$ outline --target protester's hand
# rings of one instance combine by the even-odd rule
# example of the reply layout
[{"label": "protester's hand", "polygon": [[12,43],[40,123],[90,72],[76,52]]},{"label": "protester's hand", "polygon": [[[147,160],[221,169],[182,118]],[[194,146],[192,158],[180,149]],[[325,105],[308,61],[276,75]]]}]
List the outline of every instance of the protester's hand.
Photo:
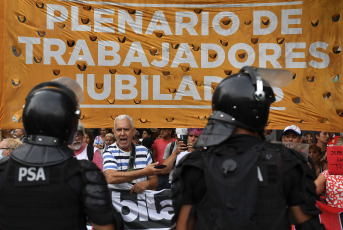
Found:
[{"label": "protester's hand", "polygon": [[184,141],[178,141],[177,148],[176,154],[177,153],[178,154],[184,151],[187,151],[187,145],[182,142]]},{"label": "protester's hand", "polygon": [[131,189],[130,194],[134,193],[133,192],[137,193],[141,193],[145,191],[148,187],[149,185],[149,181],[145,180],[146,181],[139,182],[133,185],[133,187]]},{"label": "protester's hand", "polygon": [[159,162],[155,162],[155,163],[150,164],[143,169],[144,171],[144,175],[147,176],[161,174],[163,171],[163,169],[158,169],[153,167],[156,166],[160,163]]},{"label": "protester's hand", "polygon": [[191,152],[193,152],[195,150],[194,145],[196,143],[188,143],[187,148],[188,146],[188,151]]}]

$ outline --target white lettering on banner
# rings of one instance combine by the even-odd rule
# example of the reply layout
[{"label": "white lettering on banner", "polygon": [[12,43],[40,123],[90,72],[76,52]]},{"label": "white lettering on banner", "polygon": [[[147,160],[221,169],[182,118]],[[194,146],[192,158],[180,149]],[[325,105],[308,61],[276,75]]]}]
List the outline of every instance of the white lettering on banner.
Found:
[{"label": "white lettering on banner", "polygon": [[[101,66],[116,66],[121,63],[123,53],[119,54],[120,48],[120,44],[114,41],[99,41],[97,48],[98,63],[96,65],[93,59],[92,54],[85,40],[81,39],[77,40],[67,64],[63,58],[66,52],[66,44],[63,40],[55,38],[43,38],[43,63],[50,66],[52,57],[56,61],[58,65],[74,65],[78,61],[84,61],[90,66],[98,65]],[[225,50],[217,44],[203,43],[201,46],[200,68],[215,68],[223,65],[224,61],[228,60],[231,65],[238,68],[248,65],[252,65],[255,61],[255,51],[250,44],[242,43],[235,44],[229,48],[227,57],[225,57]],[[259,61],[262,68],[269,62],[276,68],[307,68],[307,63],[303,61],[296,61],[293,59],[305,58],[306,42],[296,42],[292,43],[285,43],[285,66],[281,66],[278,60],[281,58],[281,48],[278,44],[268,43],[259,43]],[[139,63],[144,67],[151,67],[141,42],[133,42],[121,66],[131,66],[132,63]],[[188,64],[192,68],[199,68],[198,64],[188,43],[181,43],[171,64],[171,68],[176,68],[183,64]],[[309,54],[316,58],[321,59],[322,63],[314,60],[310,60],[311,66],[315,68],[326,68],[330,62],[330,56],[323,51],[327,50],[328,44],[324,42],[315,42],[309,45]],[[25,50],[26,56],[25,60],[26,64],[33,64],[33,59],[34,47],[41,44],[40,38],[19,36],[17,41],[26,45]],[[151,64],[157,67],[165,67],[169,62],[169,43],[162,43],[162,57],[159,61],[154,59]],[[238,61],[235,54],[240,50],[246,51],[248,57],[245,62]],[[210,62],[208,58],[210,49],[218,55],[217,60]],[[275,54],[267,55],[267,50],[273,50]],[[112,48],[112,50],[106,50],[106,46]],[[105,58],[110,56],[111,60]],[[321,52],[318,48],[322,49]]]},{"label": "white lettering on banner", "polygon": [[18,181],[22,182],[24,178],[25,179],[28,181],[37,181],[41,180],[42,181],[46,180],[45,173],[44,174],[44,169],[41,167],[38,168],[38,171],[36,167],[32,167],[28,168],[24,167],[20,167],[19,170],[18,177]]},{"label": "white lettering on banner", "polygon": [[[205,43],[201,44],[201,53],[202,51],[201,58],[201,67],[204,68],[214,68],[218,67],[223,64],[223,63],[225,59],[225,52],[219,45],[215,44],[208,44]],[[217,59],[215,61],[209,62],[209,50],[211,50],[215,51],[217,55]]]},{"label": "white lettering on banner", "polygon": [[[189,44],[185,43],[181,43],[175,56],[174,60],[171,65],[171,67],[178,67],[180,63],[187,64],[189,64],[191,68],[198,68],[198,66],[191,50]],[[183,58],[184,54],[187,57]]]},{"label": "white lettering on banner", "polygon": [[[154,33],[154,31],[164,31],[162,32],[166,35],[172,35],[172,32],[170,28],[163,12],[161,11],[156,11],[153,16],[148,26],[145,34],[150,35]],[[156,25],[159,23],[161,25]],[[141,27],[143,26],[141,25],[140,25]]]},{"label": "white lettering on banner", "polygon": [[[119,64],[121,60],[121,58],[118,52],[120,48],[120,44],[114,41],[105,41],[99,40],[98,43],[98,65],[101,66],[115,66]],[[111,50],[106,50],[107,46],[111,48]],[[111,57],[111,60],[106,59],[106,57]]]},{"label": "white lettering on banner", "polygon": [[[68,65],[75,65],[76,61],[83,61],[87,62],[87,65],[93,66],[95,65],[91,54],[89,49],[87,45],[85,40],[81,39],[78,39],[76,43],[75,48],[74,48],[72,53],[68,62]],[[83,53],[83,55],[80,54],[81,50]]]},{"label": "white lettering on banner", "polygon": [[77,15],[78,15],[79,11],[79,7],[75,6],[71,6],[71,14],[72,26],[72,30],[75,31],[91,31],[91,27],[88,25],[83,25],[79,24],[79,19]]},{"label": "white lettering on banner", "polygon": [[[214,31],[223,36],[228,36],[233,34],[238,31],[239,25],[239,19],[237,15],[232,12],[221,12],[217,14],[216,14],[214,18],[213,19],[213,27]],[[227,17],[231,19],[232,21],[232,25],[230,29],[224,30],[220,25],[222,19],[224,18]]]},{"label": "white lettering on banner", "polygon": [[122,214],[123,219],[127,228],[137,228],[141,229],[149,227],[153,229],[157,225],[154,222],[159,224],[159,227],[170,227],[171,223],[170,222],[174,214],[174,211],[172,206],[172,202],[170,198],[170,190],[164,190],[160,192],[150,191],[146,191],[142,193],[132,195],[127,191],[118,190],[114,190],[112,193],[112,201],[115,208],[118,212]]},{"label": "white lettering on banner", "polygon": [[114,27],[103,27],[102,24],[113,24],[113,19],[111,18],[105,18],[101,16],[104,15],[114,15],[114,10],[110,9],[99,9],[95,8],[94,11],[94,32],[115,33]]},{"label": "white lettering on banner", "polygon": [[19,36],[18,38],[18,42],[21,43],[25,43],[26,45],[26,64],[33,64],[33,44],[40,44],[40,39],[38,38],[25,37]]},{"label": "white lettering on banner", "polygon": [[[176,17],[175,35],[182,35],[183,33],[183,29],[186,29],[190,35],[194,35],[192,36],[198,35],[194,27],[198,22],[198,18],[196,14],[193,12],[176,12],[175,18]],[[189,22],[185,23],[183,19],[185,18],[189,18],[190,20]]]},{"label": "white lettering on banner", "polygon": [[[303,34],[302,23],[302,1],[263,3],[218,4],[172,4],[124,3],[125,6],[150,7],[150,11],[140,10],[132,14],[120,7],[107,7],[111,5],[122,4],[111,1],[106,2],[86,1],[91,5],[99,5],[87,13],[91,23],[83,24],[80,19],[84,17],[82,6],[63,4],[47,4],[46,30],[58,30],[57,24],[63,23],[70,29],[71,35],[76,35],[74,47],[68,47],[66,41],[59,37],[54,37],[55,31],[50,31],[49,37],[33,37],[17,36],[26,64],[33,65],[34,54],[42,54],[42,64],[58,66],[75,66],[80,61],[85,62],[87,66],[96,66],[116,68],[118,73],[111,75],[98,72],[101,68],[95,68],[94,73],[102,75],[96,79],[95,74],[89,73],[76,75],[77,81],[88,96],[97,102],[103,100],[145,100],[164,101],[173,108],[211,108],[210,105],[199,104],[199,101],[210,101],[212,97],[213,85],[220,82],[223,78],[216,76],[178,76],[173,83],[174,94],[165,90],[169,79],[159,75],[143,75],[145,69],[140,76],[130,75],[130,72],[124,72],[116,67],[130,67],[139,65],[143,67],[163,68],[172,72],[174,68],[188,66],[193,69],[205,69],[224,68],[228,70],[233,67],[238,69],[247,65],[258,65],[265,68],[270,66],[274,68],[306,68],[311,67],[317,69],[327,68],[330,64],[329,45],[324,41],[310,41],[292,40],[295,36],[288,36],[283,44],[273,43],[262,43],[264,35],[267,39],[275,33],[283,35],[299,35]],[[157,32],[163,33],[164,42],[153,42],[153,47],[142,41],[136,35],[137,40],[132,39],[124,44],[117,41],[118,34],[152,35]],[[242,30],[250,30],[249,33],[262,39],[257,44],[245,43],[232,43],[230,36],[237,34]],[[162,105],[151,103],[155,105],[140,104],[130,105],[103,105],[99,104],[83,105],[83,108],[118,108],[115,106],[130,108],[161,108],[168,105]],[[78,32],[105,33],[111,33],[109,40],[102,40],[103,36],[99,36],[97,42],[93,42],[87,39],[81,39]],[[252,26],[242,28],[242,20],[239,16],[241,7],[258,7],[247,11],[248,16],[252,19]],[[227,36],[229,42],[227,47],[216,42],[208,43],[213,35]],[[284,98],[284,92],[279,88],[273,87],[278,102]],[[186,105],[173,105],[171,101],[178,103],[186,98],[191,102]],[[193,44],[192,39],[199,42],[200,50],[196,51],[191,48]],[[243,50],[246,54],[246,58],[242,59],[236,57]],[[99,90],[95,88],[98,82],[103,82],[103,88]],[[151,47],[157,50],[156,55],[150,55]],[[176,40],[179,46],[175,50],[171,48]],[[203,9],[200,14],[194,12],[194,8]],[[266,26],[262,23],[266,18],[270,20]],[[229,26],[224,24],[225,20],[230,20]],[[282,107],[273,107],[272,109],[285,109]],[[192,38],[183,40],[182,36]],[[70,3],[75,0],[63,0]],[[204,84],[199,85],[195,80]],[[90,67],[87,71],[94,69]],[[163,8],[173,8],[167,10]]]},{"label": "white lettering on banner", "polygon": [[[267,62],[269,62],[273,67],[274,68],[282,68],[281,64],[277,61],[280,57],[282,53],[281,48],[281,47],[276,44],[270,43],[265,43],[263,44],[259,44],[259,67],[264,68],[268,67],[267,66]],[[270,55],[267,55],[267,50],[273,50],[274,53]]]},{"label": "white lettering on banner", "polygon": [[[266,35],[272,33],[277,27],[278,20],[276,15],[273,12],[269,11],[254,11],[253,16],[254,14],[253,27],[253,35]],[[262,17],[266,17],[270,19],[270,23],[267,28],[262,29],[261,26],[261,19]]]},{"label": "white lettering on banner", "polygon": [[[143,67],[148,67],[150,66],[144,51],[142,47],[140,42],[133,42],[125,59],[122,65],[123,66],[130,66],[132,62],[133,63],[141,63]],[[134,56],[137,52],[138,56]]]},{"label": "white lettering on banner", "polygon": [[323,42],[315,42],[310,45],[309,52],[313,57],[317,58],[322,60],[322,62],[318,62],[313,60],[310,61],[309,65],[312,67],[320,69],[328,67],[328,66],[330,62],[330,57],[326,54],[317,50],[317,48],[322,48],[320,49],[326,50],[328,46],[328,44]]},{"label": "white lettering on banner", "polygon": [[[68,11],[66,7],[60,5],[52,4],[47,4],[47,29],[54,30],[54,24],[66,21],[68,18]],[[55,16],[55,11],[57,11],[56,15],[60,14],[60,16]]]},{"label": "white lettering on banner", "polygon": [[125,33],[125,26],[127,22],[128,24],[136,34],[142,34],[142,28],[143,12],[141,11],[137,11],[134,13],[136,21],[134,21],[128,12],[124,10],[119,10],[118,13],[119,14],[118,21],[118,33]]},{"label": "white lettering on banner", "polygon": [[286,9],[281,11],[281,34],[302,34],[302,28],[289,28],[289,25],[300,25],[301,23],[301,19],[299,18],[294,18],[290,19],[289,16],[290,15],[294,16],[295,15],[302,15],[302,9]]},{"label": "white lettering on banner", "polygon": [[[253,48],[249,45],[244,43],[240,43],[233,45],[231,49],[229,50],[228,55],[229,60],[231,64],[235,67],[240,69],[241,68],[245,66],[250,66],[254,63],[255,59],[255,52]],[[244,50],[247,52],[248,56],[247,60],[244,62],[239,62],[236,58],[236,52],[240,50]]]},{"label": "white lettering on banner", "polygon": [[[141,81],[141,98],[138,100],[149,100],[149,78],[153,81],[152,100],[173,101],[179,101],[185,96],[191,97],[195,101],[204,100],[209,102],[212,98],[212,83],[219,83],[223,78],[216,76],[204,76],[204,92],[202,99],[191,76],[183,76],[183,77],[177,90],[174,97],[171,93],[161,94],[161,75],[153,75],[152,78],[147,75],[143,75],[140,77]],[[108,99],[111,94],[112,89],[115,89],[115,100],[132,100],[137,99],[138,91],[137,78],[132,75],[121,75],[117,74],[113,79],[110,74],[104,74],[103,87],[102,93],[97,93],[95,89],[95,74],[89,74],[85,75],[77,73],[76,78],[77,83],[81,86],[82,90],[84,91],[86,85],[88,96],[95,100],[101,100]],[[107,105],[81,105],[82,108],[132,108],[164,108],[163,105]],[[276,102],[281,101],[284,96],[283,89],[276,87],[272,87],[276,96]],[[209,106],[199,106],[185,105],[184,108],[212,108]],[[177,105],[173,106],[171,105],[167,108],[182,108],[182,105]],[[284,107],[273,107],[272,110],[284,110]],[[124,91],[129,91],[129,93],[124,93]],[[111,84],[115,84],[113,88]]]},{"label": "white lettering on banner", "polygon": [[[66,46],[64,42],[60,39],[43,39],[43,63],[47,65],[50,65],[51,63],[51,58],[53,57],[56,61],[58,65],[66,65],[65,61],[63,60],[62,56],[66,51]],[[58,47],[58,49],[54,51],[52,50],[52,46],[57,47]]]},{"label": "white lettering on banner", "polygon": [[[194,36],[199,35],[195,28],[199,27],[201,31],[201,35],[208,35],[210,28],[219,35],[226,36],[235,34],[239,30],[240,22],[240,18],[233,12],[227,11],[216,13],[213,17],[211,24],[210,21],[209,12],[204,11],[199,16],[193,12],[175,11],[175,22],[168,22],[163,11],[155,11],[151,19],[142,20],[143,16],[143,11],[136,11],[136,16],[135,21],[125,10],[118,10],[118,17],[114,18],[116,12],[112,9],[108,9],[94,8],[94,32],[115,33],[114,24],[117,23],[118,33],[126,33],[126,29],[125,25],[127,22],[136,34],[143,34],[150,35],[158,31],[163,31],[163,35],[183,35],[187,34]],[[272,33],[277,27],[280,20],[281,27],[281,34],[302,34],[302,29],[296,26],[301,24],[301,19],[293,17],[302,15],[302,9],[283,9],[281,12],[281,19],[277,18],[276,14],[271,11],[266,10],[260,11],[261,10],[252,11],[253,17],[253,35],[266,35]],[[55,23],[65,22],[68,18],[68,10],[66,7],[54,4],[47,4],[47,29],[53,30]],[[92,26],[86,25],[80,25],[79,22],[80,15],[79,14],[78,6],[71,6],[71,24],[72,31],[90,31]],[[222,28],[220,24],[223,18],[230,18],[232,26],[227,29]],[[265,17],[270,19],[270,23],[267,28],[261,28],[261,17]],[[149,23],[145,32],[142,31],[143,25],[147,20]],[[169,24],[174,25],[175,32],[173,33]],[[185,17],[187,20],[184,22]]]},{"label": "white lettering on banner", "polygon": [[297,52],[293,50],[298,49],[302,49],[306,48],[306,43],[304,42],[302,43],[286,43],[285,45],[286,55],[286,59],[285,64],[286,62],[286,68],[306,68],[307,66],[306,62],[295,62],[294,60],[295,58],[300,59],[300,58],[304,59],[305,57],[305,52],[301,52],[299,51]]},{"label": "white lettering on banner", "polygon": [[162,43],[162,57],[160,61],[159,61],[155,59],[151,64],[156,67],[160,67],[161,68],[167,66],[167,65],[169,62],[169,45],[170,47],[169,43]]}]

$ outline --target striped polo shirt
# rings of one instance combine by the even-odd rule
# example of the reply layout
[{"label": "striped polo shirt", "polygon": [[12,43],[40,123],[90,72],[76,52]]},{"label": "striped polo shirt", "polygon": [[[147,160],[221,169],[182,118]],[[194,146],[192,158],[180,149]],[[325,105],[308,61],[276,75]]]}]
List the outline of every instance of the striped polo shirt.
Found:
[{"label": "striped polo shirt", "polygon": [[[108,146],[103,154],[103,171],[110,170],[123,171],[127,171],[130,156],[130,152],[125,152],[118,147],[115,142],[112,145]],[[152,159],[146,147],[140,145],[136,145],[136,157],[134,166],[134,170],[137,170],[145,168],[148,165],[152,163]],[[123,183],[121,184],[109,184],[109,188],[124,189],[129,189],[130,185],[127,183]],[[134,180],[130,182],[132,184],[147,180],[146,176]]]}]

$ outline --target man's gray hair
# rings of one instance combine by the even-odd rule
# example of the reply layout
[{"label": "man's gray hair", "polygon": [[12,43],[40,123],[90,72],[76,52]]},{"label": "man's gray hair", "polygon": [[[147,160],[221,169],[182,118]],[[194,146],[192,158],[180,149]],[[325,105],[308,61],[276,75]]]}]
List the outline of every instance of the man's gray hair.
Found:
[{"label": "man's gray hair", "polygon": [[114,129],[115,131],[115,126],[116,120],[123,120],[128,119],[132,128],[134,128],[134,126],[133,119],[128,115],[122,114],[124,115],[119,115],[115,118],[114,123]]}]

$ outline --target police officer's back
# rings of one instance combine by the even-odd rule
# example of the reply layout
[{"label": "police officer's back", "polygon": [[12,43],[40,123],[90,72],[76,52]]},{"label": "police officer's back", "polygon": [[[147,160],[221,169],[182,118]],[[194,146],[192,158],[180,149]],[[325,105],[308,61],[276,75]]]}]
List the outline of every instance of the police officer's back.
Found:
[{"label": "police officer's back", "polygon": [[196,147],[206,147],[205,150],[199,150],[191,153],[177,166],[172,185],[172,195],[175,214],[176,229],[226,229],[273,230],[290,229],[292,223],[296,224],[297,230],[312,229],[321,229],[318,216],[320,211],[316,208],[315,187],[304,158],[300,154],[281,145],[265,143],[263,135],[268,118],[270,104],[275,101],[274,93],[270,85],[262,79],[256,68],[250,67],[244,67],[240,72],[225,79],[217,86],[212,99],[212,107],[213,111],[204,130],[196,143]]},{"label": "police officer's back", "polygon": [[117,229],[121,229],[121,220],[119,215],[114,211],[106,181],[100,170],[90,161],[79,161],[73,157],[73,151],[66,146],[73,141],[77,127],[80,113],[78,101],[73,91],[58,82],[46,82],[38,85],[28,94],[23,112],[23,124],[28,138],[26,143],[19,148],[15,149],[10,156],[0,161],[0,229],[74,229],[86,229],[87,219],[97,229],[115,229],[115,222],[117,222]]}]

